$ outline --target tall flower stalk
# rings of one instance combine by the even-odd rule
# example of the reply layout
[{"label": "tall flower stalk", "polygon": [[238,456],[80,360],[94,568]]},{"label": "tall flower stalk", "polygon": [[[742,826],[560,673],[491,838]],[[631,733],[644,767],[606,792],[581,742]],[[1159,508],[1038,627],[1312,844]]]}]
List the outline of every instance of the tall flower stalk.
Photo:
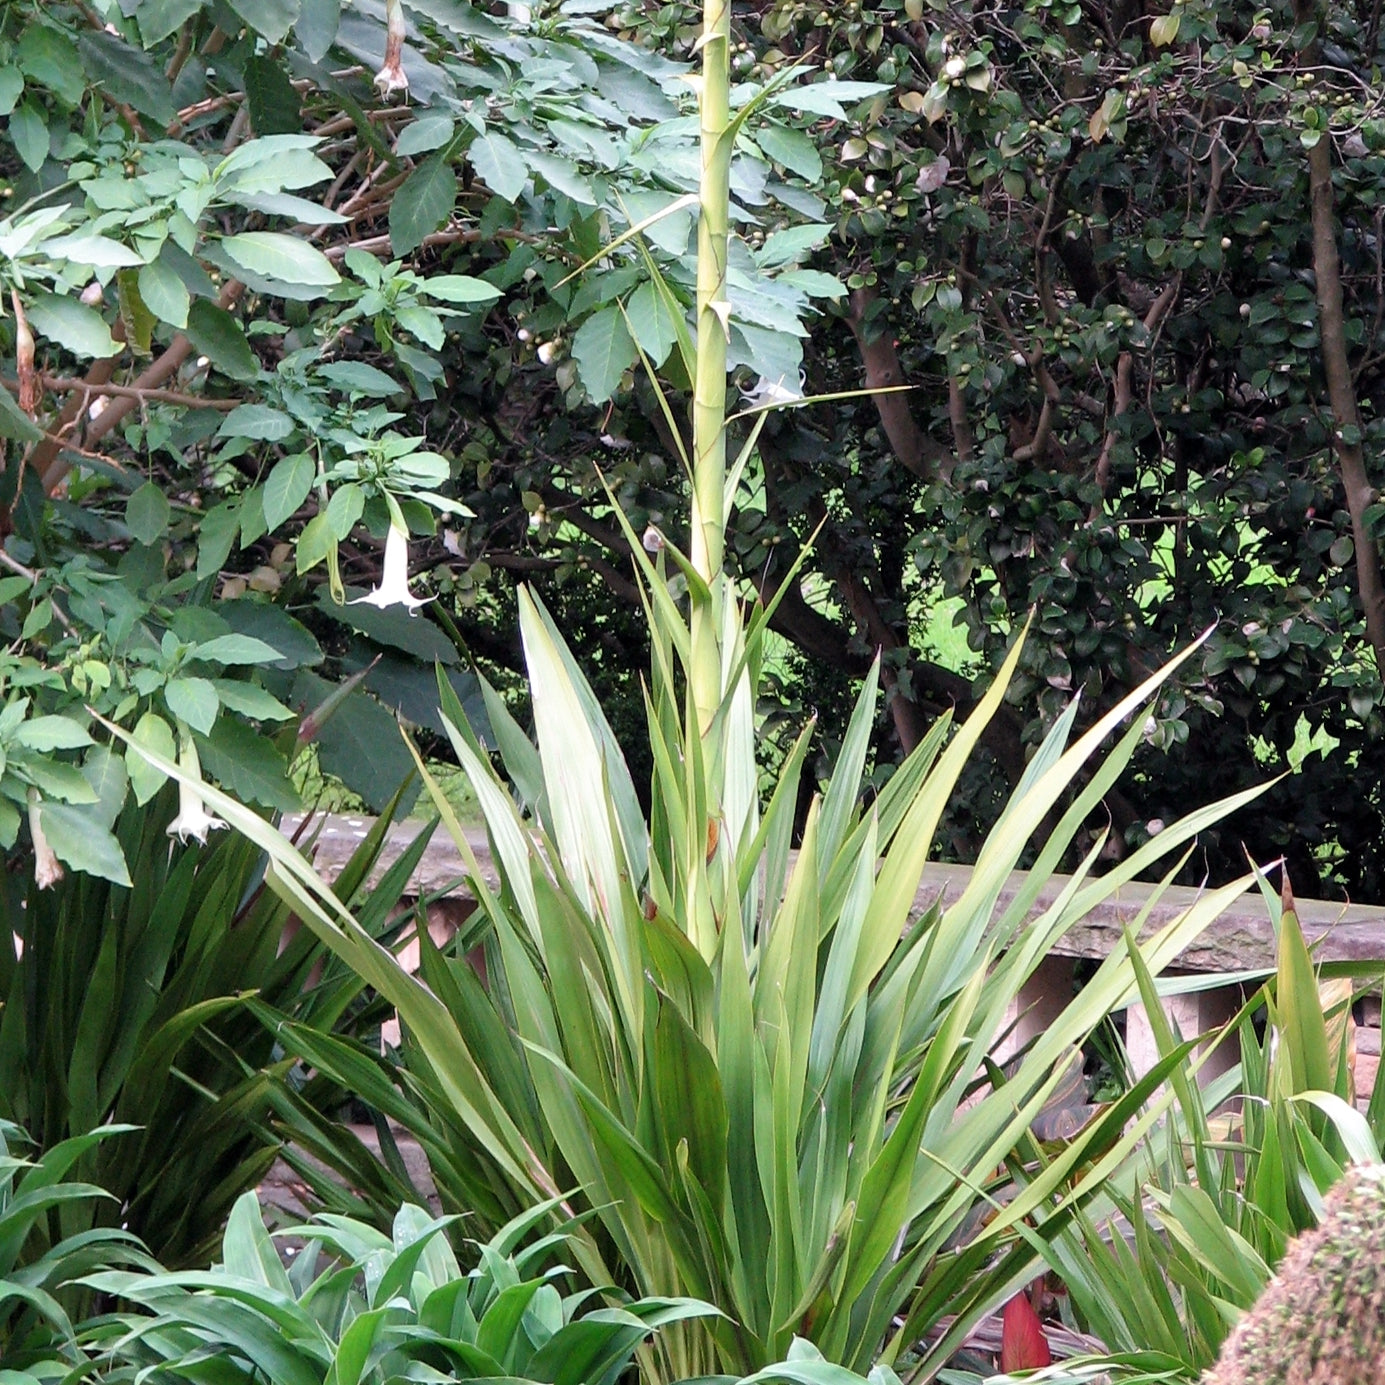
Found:
[{"label": "tall flower stalk", "polygon": [[697,361],[693,403],[693,488],[691,512],[690,559],[708,589],[708,599],[694,599],[691,622],[692,649],[690,679],[698,732],[708,734],[722,695],[721,648],[723,605],[729,594],[722,574],[725,524],[727,353],[730,313],[726,281],[729,216],[729,177],[734,134],[730,127],[730,6],[728,0],[707,0],[704,9],[700,90],[701,172],[699,196],[696,341]]}]

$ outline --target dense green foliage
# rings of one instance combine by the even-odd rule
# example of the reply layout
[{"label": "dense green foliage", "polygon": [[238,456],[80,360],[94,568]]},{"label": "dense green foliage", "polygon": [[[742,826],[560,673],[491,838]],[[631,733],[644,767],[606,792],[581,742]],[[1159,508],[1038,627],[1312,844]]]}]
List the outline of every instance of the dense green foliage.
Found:
[{"label": "dense green foliage", "polygon": [[134,1381],[153,1368],[161,1378],[201,1382],[209,1359],[218,1362],[218,1379],[286,1385],[383,1385],[396,1379],[532,1381],[558,1385],[614,1385],[645,1340],[666,1324],[711,1313],[709,1306],[690,1301],[639,1301],[604,1307],[592,1304],[589,1293],[562,1294],[566,1270],[554,1262],[565,1244],[562,1234],[529,1235],[553,1208],[534,1208],[478,1248],[477,1265],[464,1274],[444,1234],[451,1218],[434,1218],[422,1207],[405,1205],[394,1216],[390,1234],[340,1216],[287,1230],[303,1242],[286,1269],[252,1192],[237,1201],[226,1225],[221,1262],[208,1271],[157,1274],[109,1272],[89,1276],[86,1283],[142,1309],[100,1322],[89,1332],[86,1346],[98,1360],[109,1353],[105,1378]]},{"label": "dense green foliage", "polygon": [[[484,968],[426,945],[418,980],[377,946],[330,887],[266,824],[214,789],[207,801],[271,856],[273,885],[326,943],[400,1009],[406,1057],[383,1074],[360,1049],[281,1025],[285,1046],[420,1135],[444,1198],[489,1228],[542,1198],[565,1193],[593,1218],[573,1238],[574,1260],[595,1287],[611,1281],[640,1296],[705,1298],[724,1316],[669,1327],[647,1381],[763,1369],[782,1359],[797,1334],[854,1371],[894,1361],[938,1327],[920,1366],[930,1378],[977,1320],[1012,1296],[1044,1262],[1043,1245],[1104,1197],[1103,1171],[1129,1153],[1174,1097],[1158,1085],[1187,1055],[1180,1049],[1033,1168],[1031,1126],[1097,1024],[1137,996],[1139,979],[1168,965],[1247,883],[1212,891],[1141,943],[1119,948],[1005,1077],[988,1061],[1020,988],[1063,933],[1141,868],[1173,853],[1238,803],[1222,803],[1180,819],[1102,878],[1089,878],[1099,846],[1055,902],[1034,915],[1038,891],[1093,804],[1141,742],[1146,705],[1171,666],[1068,746],[1075,708],[1052,729],[986,844],[966,890],[909,922],[933,835],[1023,650],[1018,643],[986,701],[951,740],[944,718],[868,809],[859,793],[877,687],[869,677],[830,787],[812,802],[796,861],[788,855],[808,730],[763,802],[754,769],[754,682],[767,625],[763,611],[745,627],[722,587],[724,645],[712,645],[717,694],[703,731],[695,696],[693,628],[670,598],[668,551],[642,564],[656,651],[647,713],[655,772],[647,821],[619,746],[549,615],[524,595],[521,610],[538,744],[489,699],[509,783],[498,779],[445,684],[442,693],[450,739],[482,808],[499,886],[490,884],[440,790],[425,780],[462,856],[482,917],[465,942],[484,941]],[[999,904],[1002,888],[1033,837],[1040,866],[1016,897]],[[696,607],[716,605],[716,588],[679,554]],[[1085,768],[1093,780],[1047,836],[1042,827]],[[1103,758],[1100,743],[1128,720],[1118,744]],[[312,1148],[333,1157],[330,1134],[316,1131]],[[1025,1187],[1004,1198],[1023,1164]]]},{"label": "dense green foliage", "polygon": [[[253,1191],[238,1198],[226,1219],[220,1261],[207,1270],[162,1271],[127,1231],[76,1234],[49,1244],[41,1233],[48,1216],[109,1195],[98,1187],[72,1180],[69,1167],[87,1147],[125,1133],[117,1128],[54,1148],[32,1165],[9,1151],[18,1130],[0,1126],[0,1370],[11,1385],[80,1377],[125,1383],[149,1377],[203,1383],[211,1366],[217,1380],[332,1385],[407,1379],[536,1382],[546,1385],[615,1385],[656,1334],[673,1322],[716,1314],[710,1305],[690,1300],[631,1300],[614,1294],[601,1304],[588,1292],[562,1293],[569,1271],[558,1262],[568,1237],[563,1231],[533,1234],[555,1208],[549,1203],[527,1210],[487,1242],[468,1245],[472,1269],[464,1273],[444,1233],[455,1220],[406,1204],[394,1214],[388,1234],[360,1221],[330,1216],[282,1230],[283,1246],[272,1239]],[[862,1385],[861,1377],[826,1366],[806,1343],[795,1342],[784,1362],[754,1379],[806,1385]],[[97,1295],[120,1311],[69,1316],[60,1299],[91,1302]],[[871,1371],[870,1385],[898,1385],[890,1371]]]},{"label": "dense green foliage", "polygon": [[[1258,812],[1205,841],[1213,871],[1239,870],[1242,840],[1262,859],[1287,851],[1303,891],[1379,898],[1382,889],[1381,606],[1379,185],[1385,129],[1379,121],[1379,19],[1349,5],[923,4],[916,0],[824,7],[789,2],[738,6],[739,70],[757,78],[801,61],[893,86],[847,121],[814,127],[823,171],[807,170],[833,233],[815,264],[836,272],[851,296],[805,346],[809,392],[907,382],[910,395],[802,409],[770,422],[760,443],[763,491],[739,509],[728,548],[753,580],[772,583],[820,520],[807,603],[782,607],[778,625],[805,655],[799,696],[828,707],[833,676],[883,645],[896,674],[895,731],[909,745],[933,712],[969,695],[941,626],[957,614],[975,655],[960,671],[990,669],[1028,608],[1039,614],[1013,698],[1017,715],[990,736],[998,771],[1013,784],[1022,750],[1078,689],[1096,707],[1119,695],[1181,640],[1217,626],[1195,671],[1156,714],[1150,746],[1106,804],[1127,846],[1180,806],[1303,762]],[[691,31],[632,4],[619,22],[665,48]],[[625,426],[642,450],[659,451],[637,393],[626,397]],[[1321,302],[1334,255],[1340,271],[1341,303]],[[1335,396],[1328,377],[1339,355],[1349,378]],[[962,825],[954,849],[974,853],[976,836]]]},{"label": "dense green foliage", "polygon": [[[502,621],[467,619],[486,565],[465,521],[487,466],[482,423],[498,402],[472,393],[491,346],[482,318],[505,296],[508,320],[523,320],[529,299],[581,327],[584,399],[613,392],[639,341],[654,362],[691,357],[681,298],[691,286],[688,193],[698,178],[681,65],[615,39],[580,14],[531,25],[494,19],[455,0],[413,9],[403,56],[412,104],[380,103],[397,69],[385,57],[391,40],[378,11],[270,3],[169,5],[153,0],[100,16],[86,5],[7,6],[24,31],[0,32],[0,103],[9,117],[0,157],[10,203],[0,233],[7,352],[15,370],[0,398],[5,454],[0,500],[5,709],[0,724],[0,844],[15,843],[25,811],[60,863],[123,882],[126,870],[93,791],[70,758],[87,747],[84,705],[134,728],[141,743],[195,765],[242,797],[279,810],[295,804],[284,747],[255,734],[325,701],[344,674],[357,676],[326,726],[312,725],[320,763],[381,808],[409,767],[376,696],[415,723],[441,732],[432,662],[449,664],[460,697],[472,695],[471,648],[495,661],[511,641]],[[826,230],[819,226],[738,263],[737,282],[764,309],[734,334],[733,363],[797,361],[799,322],[811,297],[840,287],[795,266]],[[618,274],[581,268],[609,225],[669,212],[648,231],[668,278],[636,287],[640,261]],[[416,620],[408,583],[410,534],[433,541],[412,567],[432,571],[438,621]],[[524,492],[520,529],[544,529],[538,478]],[[133,791],[143,803],[161,778],[135,765]],[[370,70],[338,62],[373,55]],[[755,123],[779,130],[766,106]]]},{"label": "dense green foliage", "polygon": [[[73,1176],[74,1165],[102,1143],[120,1139],[128,1131],[116,1126],[58,1143],[32,1157],[26,1133],[5,1120],[0,1122],[0,1370],[18,1372],[37,1367],[46,1375],[56,1366],[60,1375],[76,1364],[74,1315],[81,1321],[77,1305],[86,1297],[77,1282],[82,1276],[111,1267],[135,1265],[153,1268],[134,1235],[116,1228],[87,1229],[84,1213],[94,1202],[111,1201],[109,1192]],[[69,1233],[61,1229],[63,1220],[70,1217],[81,1229]]]},{"label": "dense green foliage", "polygon": [[[146,1305],[95,1326],[120,1377],[264,1373],[301,1384],[436,1374],[574,1379],[582,1349],[651,1382],[722,1370],[750,1379],[839,1380],[913,1354],[933,1379],[970,1328],[1049,1266],[1063,1275],[1080,1322],[1124,1353],[1110,1365],[1187,1376],[1261,1284],[1349,1158],[1378,1158],[1379,1103],[1357,1115],[1308,955],[1286,910],[1275,982],[1240,1016],[1240,1072],[1204,1096],[1181,1045],[1074,1134],[1052,1143],[1032,1123],[1091,1033],[1137,996],[1245,881],[1209,893],[1138,947],[1132,938],[1004,1072],[990,1059],[1020,987],[1067,927],[1143,868],[1239,870],[1241,836],[1315,888],[1379,889],[1384,614],[1373,485],[1380,341],[1378,22],[1337,7],[512,5],[492,15],[461,0],[66,0],[10,4],[0,25],[0,839],[21,950],[0,949],[0,1112],[27,1121],[45,1150],[37,1169],[4,1163],[0,1219],[44,1209],[1,1244],[0,1297],[47,1372],[79,1358],[58,1301],[22,1292],[124,1244],[89,1213],[96,1188],[45,1185],[87,1165],[117,1194],[110,1210],[175,1260],[193,1261],[270,1155],[262,1122],[273,1112],[343,1170],[361,1166],[322,1102],[340,1087],[422,1135],[448,1205],[505,1242],[519,1225],[556,1225],[580,1285],[524,1280],[495,1243],[464,1281],[441,1224],[413,1207],[388,1236],[336,1215],[305,1231],[339,1262],[283,1269],[251,1198],[239,1198],[213,1273],[98,1274],[84,1288]],[[381,943],[408,859],[374,893],[359,891],[379,834],[334,891],[264,816],[295,805],[304,774],[339,773],[375,808],[422,759],[390,710],[452,748],[474,791],[501,880],[484,876],[442,793],[428,787],[466,860],[485,972],[423,944],[422,981]],[[333,1029],[367,987],[400,1009],[405,1049],[388,1062]],[[978,858],[958,900],[911,918],[930,855]],[[335,1195],[336,1206],[377,1216],[397,1206],[398,1166]],[[1222,819],[1255,796],[1266,767],[1309,769],[1249,819]],[[818,774],[802,711],[820,701],[835,768]],[[1215,1097],[1247,1102],[1231,1153],[1213,1132]],[[1045,912],[1028,917],[1052,870],[1078,873]],[[1037,868],[1009,903],[999,893],[1018,863]]]},{"label": "dense green foliage", "polygon": [[[1238,1314],[1255,1305],[1294,1236],[1317,1224],[1326,1194],[1353,1164],[1378,1164],[1385,1125],[1385,1087],[1378,1086],[1361,1111],[1355,1105],[1349,980],[1318,981],[1295,914],[1267,893],[1266,902],[1278,925],[1278,968],[1226,1027],[1217,1047],[1240,1060],[1214,1077],[1217,1048],[1170,1074],[1176,1098],[1166,1123],[1151,1131],[1134,1156],[1105,1180],[1102,1196],[1050,1249],[1078,1319],[1112,1350],[1141,1360],[1139,1366],[1116,1374],[1121,1381],[1192,1380],[1215,1359]],[[1180,1040],[1153,1004],[1154,984],[1140,979],[1163,1056],[1180,1051]]]},{"label": "dense green foliage", "polygon": [[[248,996],[277,1007],[313,1032],[356,1034],[378,1031],[382,1008],[363,995],[363,985],[306,930],[293,930],[291,911],[263,883],[263,856],[243,838],[227,834],[210,846],[170,844],[167,834],[179,794],[169,785],[142,809],[132,804],[112,823],[135,882],[129,890],[92,875],[72,874],[42,889],[25,873],[4,878],[0,912],[15,940],[0,948],[0,1117],[23,1127],[42,1153],[116,1122],[121,1138],[88,1140],[73,1165],[76,1174],[110,1195],[84,1204],[94,1226],[124,1226],[169,1266],[199,1264],[215,1247],[234,1201],[264,1176],[277,1154],[266,1124],[289,1064],[276,1054],[274,1039],[246,1005]],[[387,938],[400,892],[428,841],[424,833],[358,904],[371,933]],[[374,867],[389,820],[387,814],[363,842],[337,882],[342,893],[355,896]],[[329,1112],[344,1100],[340,1088],[304,1076],[298,1098]],[[83,1227],[75,1206],[62,1216],[69,1234]]]},{"label": "dense green foliage", "polygon": [[[828,791],[812,798],[796,863],[788,859],[811,727],[805,730],[764,799],[756,771],[757,701],[774,598],[748,615],[722,561],[729,521],[755,438],[732,455],[726,417],[735,277],[730,211],[742,114],[731,114],[729,12],[709,5],[701,48],[695,351],[672,341],[693,389],[689,443],[653,370],[646,378],[691,479],[687,552],[652,525],[642,539],[619,508],[646,614],[652,659],[646,709],[653,774],[646,817],[618,742],[548,612],[522,592],[520,618],[537,744],[487,689],[486,704],[510,784],[498,780],[446,677],[438,683],[446,730],[483,813],[501,887],[489,886],[440,791],[432,794],[457,843],[483,914],[487,981],[425,949],[425,980],[410,977],[281,835],[230,797],[208,787],[204,801],[271,856],[267,882],[342,959],[399,1008],[412,1054],[408,1075],[448,1128],[444,1188],[485,1219],[570,1194],[593,1218],[573,1235],[573,1257],[594,1288],[613,1282],[642,1295],[707,1298],[722,1316],[671,1325],[644,1371],[651,1381],[775,1367],[801,1331],[830,1359],[861,1369],[895,1358],[947,1314],[954,1319],[923,1365],[936,1373],[969,1324],[1016,1292],[1041,1261],[1021,1229],[1033,1215],[1060,1226],[1101,1187],[1089,1153],[1129,1149],[1159,1106],[1127,1128],[1160,1079],[1154,1073],[1076,1138],[996,1216],[983,1218],[997,1177],[1089,1032],[1136,990],[1133,949],[1120,949],[1006,1079],[985,1063],[1017,992],[1057,936],[1133,872],[1176,849],[1235,802],[1186,816],[1098,882],[1079,877],[1037,921],[1026,918],[1039,886],[1142,739],[1144,706],[1178,661],[1127,697],[1069,747],[1076,703],[1045,736],[960,899],[907,928],[925,861],[963,769],[1001,704],[1024,644],[1017,643],[981,708],[953,738],[943,717],[871,807],[860,799],[878,685],[869,677]],[[1210,894],[1144,943],[1149,966],[1161,969],[1242,886]],[[400,527],[390,524],[381,596],[410,605]],[[197,772],[116,729],[129,755],[197,790]],[[998,893],[1033,836],[1041,868],[1016,900],[998,910]],[[668,302],[684,266],[644,256],[650,292]],[[309,1043],[285,1027],[284,1037],[330,1073],[347,1049]],[[1113,753],[1096,760],[1100,742],[1130,720]],[[1092,774],[1066,813],[1061,801]]]},{"label": "dense green foliage", "polygon": [[[1379,587],[1374,490],[1379,317],[1374,225],[1380,134],[1369,73],[1380,33],[1351,10],[1186,6],[1162,17],[1128,6],[935,7],[894,0],[874,8],[744,4],[732,15],[736,78],[791,81],[748,117],[733,160],[729,365],[755,401],[799,393],[907,382],[912,393],[810,405],[767,424],[728,532],[729,567],[764,592],[823,524],[803,578],[776,611],[783,709],[821,709],[830,745],[842,734],[849,685],[883,646],[890,710],[883,762],[995,664],[1019,617],[1036,606],[1036,631],[969,796],[984,821],[1046,724],[1079,688],[1098,710],[1209,623],[1217,633],[1155,717],[1148,746],[1105,805],[1127,850],[1184,804],[1299,765],[1262,813],[1205,842],[1213,870],[1286,851],[1306,892],[1379,891],[1379,646],[1366,618]],[[234,7],[149,1],[105,9],[12,3],[0,46],[0,103],[11,107],[0,171],[12,184],[0,276],[13,291],[6,352],[24,366],[23,306],[38,356],[9,383],[48,437],[6,408],[7,554],[40,576],[0,575],[10,638],[25,637],[6,681],[34,715],[91,700],[166,751],[186,727],[209,774],[276,807],[290,796],[267,745],[234,783],[227,764],[250,753],[242,723],[310,704],[381,652],[320,754],[378,807],[406,768],[373,695],[440,734],[426,663],[442,657],[466,699],[472,659],[515,687],[514,580],[536,582],[592,663],[619,725],[638,726],[639,609],[607,483],[635,525],[677,530],[688,514],[675,430],[637,363],[663,364],[672,403],[690,383],[691,193],[698,173],[681,73],[696,31],[692,7],[537,7],[530,22],[443,0],[402,6],[404,94],[381,68],[388,37],[380,9],[251,0]],[[63,860],[103,868],[66,822],[85,813],[62,735],[8,726],[0,828],[12,840],[31,787]],[[391,524],[413,530],[412,567],[436,601],[419,619],[333,600],[370,589]],[[643,232],[582,269],[612,233],[659,213]],[[961,815],[944,849],[972,855],[981,838]],[[1341,303],[1316,292],[1334,257]]]}]

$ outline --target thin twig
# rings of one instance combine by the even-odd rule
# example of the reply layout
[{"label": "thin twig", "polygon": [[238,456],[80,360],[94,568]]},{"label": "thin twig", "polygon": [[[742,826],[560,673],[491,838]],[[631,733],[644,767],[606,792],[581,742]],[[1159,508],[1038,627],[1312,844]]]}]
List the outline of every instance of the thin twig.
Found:
[{"label": "thin twig", "polygon": [[[4,566],[36,586],[40,579],[40,573],[27,567],[11,556],[4,548],[0,546],[0,566]],[[50,599],[50,603],[54,614],[59,623],[69,635],[76,636],[76,629],[58,604]]]},{"label": "thin twig", "polygon": [[[425,237],[419,248],[440,245],[474,243],[495,240],[511,240],[533,244],[546,244],[545,238],[516,228],[501,228],[486,232],[472,228],[441,231]],[[392,251],[390,238],[386,233],[371,237],[326,247],[323,252],[329,260],[340,260],[352,249],[373,253]]]},{"label": "thin twig", "polygon": [[[94,397],[107,396],[133,399],[141,403],[159,402],[226,411],[234,410],[245,401],[237,399],[218,399],[162,388],[144,388],[44,374],[39,377],[44,389],[55,394],[65,394],[80,390],[84,397],[82,408]],[[0,378],[0,382],[11,394],[18,394],[19,382]]]},{"label": "thin twig", "polygon": [[[133,387],[137,390],[147,390],[161,387],[163,382],[173,376],[192,351],[192,344],[185,333],[178,333],[164,351],[136,380]],[[86,436],[87,444],[96,443],[119,424],[138,405],[139,397],[118,397],[95,419],[90,421]],[[244,292],[244,285],[238,280],[226,280],[216,300],[219,307],[229,310]],[[50,494],[70,469],[68,464],[59,459],[49,464],[43,474],[45,490]]]}]

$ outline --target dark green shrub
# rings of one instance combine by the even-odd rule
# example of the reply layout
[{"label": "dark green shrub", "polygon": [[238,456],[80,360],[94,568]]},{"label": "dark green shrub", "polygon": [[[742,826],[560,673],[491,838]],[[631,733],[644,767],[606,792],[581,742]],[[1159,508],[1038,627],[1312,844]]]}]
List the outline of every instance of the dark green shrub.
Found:
[{"label": "dark green shrub", "polygon": [[[74,872],[44,890],[10,875],[0,911],[23,947],[0,946],[0,1117],[24,1126],[42,1151],[114,1121],[128,1129],[121,1137],[90,1142],[77,1157],[75,1173],[109,1192],[111,1199],[84,1203],[88,1224],[125,1225],[169,1265],[198,1264],[211,1254],[235,1199],[264,1175],[278,1151],[264,1124],[275,1084],[291,1071],[273,1036],[245,1006],[246,997],[256,995],[311,1029],[360,1033],[374,1022],[363,984],[307,930],[289,932],[292,911],[264,884],[264,857],[239,834],[219,833],[209,845],[171,843],[167,832],[178,796],[174,785],[143,808],[127,808],[114,827],[131,867],[132,888]],[[390,814],[385,814],[337,881],[342,897],[354,897],[371,933],[382,935],[423,844],[421,840],[369,893],[361,889],[376,861]],[[340,1103],[340,1088],[319,1079],[306,1085],[301,1097],[314,1106]]]}]

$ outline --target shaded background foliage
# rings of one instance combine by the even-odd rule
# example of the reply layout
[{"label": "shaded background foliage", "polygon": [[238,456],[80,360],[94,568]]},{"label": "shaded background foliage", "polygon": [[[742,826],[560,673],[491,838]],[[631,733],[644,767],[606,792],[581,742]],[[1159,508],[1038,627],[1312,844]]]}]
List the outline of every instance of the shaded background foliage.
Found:
[{"label": "shaded background foliage", "polygon": [[[815,128],[825,168],[817,184],[836,230],[820,262],[851,289],[834,326],[813,332],[805,359],[810,393],[907,381],[909,396],[818,405],[771,421],[760,445],[762,491],[741,510],[734,550],[746,574],[765,585],[821,522],[807,602],[788,605],[778,626],[816,666],[858,667],[872,646],[884,646],[894,663],[893,742],[912,745],[925,715],[970,693],[957,676],[987,669],[1030,607],[1037,619],[1011,722],[992,737],[997,775],[1014,779],[1025,743],[1079,689],[1095,709],[1204,627],[1217,626],[1196,675],[1160,709],[1144,756],[1108,803],[1117,834],[1132,845],[1185,803],[1295,767],[1262,808],[1206,839],[1198,866],[1222,875],[1252,853],[1287,856],[1304,890],[1380,897],[1379,633],[1365,613],[1378,588],[1380,507],[1373,487],[1348,494],[1349,451],[1368,482],[1378,475],[1381,127],[1372,77],[1380,29],[1367,12],[1224,6],[901,5],[738,7],[744,71],[823,61],[844,78],[874,77],[895,87],[847,121]],[[1339,257],[1343,300],[1333,322],[1356,399],[1329,398],[1310,187],[1314,154],[1330,156],[1326,211],[1316,213]],[[628,7],[617,16],[633,33],[668,34],[668,12]],[[949,616],[964,630],[970,658],[949,637]]]},{"label": "shaded background foliage", "polygon": [[[1368,7],[888,3],[735,5],[736,74],[759,81],[796,63],[818,72],[798,103],[763,106],[747,123],[733,173],[738,281],[732,358],[751,403],[778,389],[821,393],[907,383],[909,393],[817,403],[773,417],[763,430],[728,540],[728,560],[752,590],[769,591],[815,534],[807,565],[778,614],[777,689],[763,744],[815,712],[824,754],[840,736],[848,688],[883,647],[889,703],[875,743],[877,781],[941,708],[967,705],[1030,608],[1036,633],[944,851],[965,858],[1042,729],[1078,691],[1093,716],[1200,629],[1217,627],[1197,664],[1151,720],[1148,744],[1106,806],[1120,852],[1187,805],[1296,767],[1255,812],[1207,836],[1192,870],[1226,876],[1244,857],[1287,855],[1301,892],[1380,898],[1382,813],[1378,469],[1382,326],[1378,21]],[[513,610],[517,582],[534,583],[585,656],[606,705],[637,731],[646,647],[613,494],[635,526],[682,532],[686,504],[676,441],[636,355],[662,362],[676,417],[685,380],[675,321],[690,300],[689,216],[677,210],[645,233],[675,297],[661,300],[633,242],[570,278],[620,228],[671,204],[697,173],[677,94],[694,38],[692,6],[573,4],[492,13],[448,0],[403,5],[405,96],[371,84],[387,47],[385,4],[130,2],[97,15],[75,5],[8,6],[0,93],[12,106],[0,158],[16,209],[81,188],[88,225],[146,257],[144,266],[57,267],[39,290],[7,261],[39,342],[41,441],[6,414],[9,555],[42,573],[37,590],[6,589],[5,631],[63,677],[57,710],[92,696],[86,666],[114,670],[97,704],[135,719],[165,694],[131,687],[129,623],[190,643],[255,631],[286,657],[226,673],[306,709],[383,652],[318,753],[376,805],[405,766],[384,752],[392,711],[435,725],[427,666],[441,656],[477,716],[476,670],[523,702]],[[154,242],[189,148],[210,166],[247,140],[311,134],[319,180],[213,201],[192,239]],[[439,598],[418,618],[333,603],[330,571],[360,594],[378,577],[390,487],[408,515],[419,591]],[[326,256],[287,267],[247,251],[246,230],[291,229]],[[249,744],[227,702],[197,743],[213,776]],[[282,807],[284,763],[261,758],[250,796]],[[387,437],[416,438],[430,460],[406,475],[381,450]],[[84,414],[94,389],[111,379],[131,390]],[[1340,268],[1341,305],[1322,294],[1330,248]],[[125,339],[107,362],[92,317]],[[100,294],[75,318],[76,293],[94,271]],[[67,633],[43,603],[51,592],[78,627]],[[346,219],[313,229],[311,202]],[[432,487],[442,512],[409,498]]]}]

